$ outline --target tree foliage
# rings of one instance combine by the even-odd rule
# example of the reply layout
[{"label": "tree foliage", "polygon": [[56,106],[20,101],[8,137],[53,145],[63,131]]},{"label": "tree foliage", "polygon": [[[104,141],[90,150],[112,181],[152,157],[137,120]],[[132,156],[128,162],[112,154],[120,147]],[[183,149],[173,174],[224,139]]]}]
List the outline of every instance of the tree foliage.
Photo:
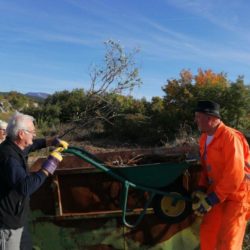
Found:
[{"label": "tree foliage", "polygon": [[29,98],[22,94],[15,91],[10,91],[5,97],[5,98],[11,105],[13,109],[21,110],[25,107],[29,107],[30,106],[30,102]]},{"label": "tree foliage", "polygon": [[[36,117],[39,125],[45,128],[57,126],[61,123],[71,123],[71,128],[65,132],[71,131],[75,128],[89,129],[93,134],[100,136],[106,136],[120,141],[129,142],[146,145],[147,144],[154,145],[175,140],[180,134],[191,138],[197,130],[194,120],[194,109],[198,100],[212,100],[218,102],[221,106],[221,113],[223,121],[227,124],[248,133],[250,127],[250,88],[244,84],[244,78],[240,75],[235,82],[231,82],[227,79],[227,75],[223,73],[215,73],[211,70],[204,70],[199,69],[196,75],[189,70],[182,70],[178,79],[168,79],[166,83],[162,88],[164,95],[163,97],[153,97],[150,102],[144,98],[140,99],[136,99],[130,95],[125,95],[121,93],[122,90],[134,87],[139,83],[139,77],[135,74],[133,80],[130,78],[122,84],[120,73],[125,69],[128,62],[124,58],[124,54],[118,44],[111,43],[111,49],[108,54],[104,68],[94,73],[91,84],[90,90],[78,89],[67,91],[57,92],[47,98],[43,104],[38,107],[29,107],[26,111]],[[116,65],[120,70],[115,71]],[[129,80],[131,85],[127,85]]]},{"label": "tree foliage", "polygon": [[190,71],[186,70],[181,71],[179,79],[168,80],[166,85],[162,88],[165,93],[164,99],[164,103],[169,123],[168,128],[173,133],[177,133],[178,128],[177,124],[180,126],[187,124],[193,129],[195,129],[193,119],[193,111],[198,100],[212,100],[220,104],[222,108],[221,111],[223,120],[228,124],[239,129],[244,129],[249,128],[249,88],[245,86],[243,77],[238,78],[235,83],[231,83],[227,78],[227,75],[223,73],[218,74],[209,69],[204,71],[199,69],[197,75],[193,75]]},{"label": "tree foliage", "polygon": [[205,87],[206,86],[217,86],[226,87],[228,86],[228,82],[226,76],[226,74],[222,73],[215,73],[210,69],[206,70],[198,69],[198,74],[194,77],[196,85]]},{"label": "tree foliage", "polygon": [[242,76],[241,77],[240,75],[236,81],[231,83],[230,88],[227,88],[224,93],[223,103],[224,105],[223,112],[223,117],[228,124],[239,129],[244,130],[249,130],[250,128],[250,122],[249,118],[250,112],[249,114],[250,108],[250,93],[249,86],[246,87],[244,84],[244,80]]}]

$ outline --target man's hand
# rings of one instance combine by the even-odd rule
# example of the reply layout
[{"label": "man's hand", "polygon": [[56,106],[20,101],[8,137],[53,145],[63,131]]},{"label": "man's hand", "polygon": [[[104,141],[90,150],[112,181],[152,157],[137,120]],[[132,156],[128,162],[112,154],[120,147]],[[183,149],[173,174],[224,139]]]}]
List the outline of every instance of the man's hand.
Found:
[{"label": "man's hand", "polygon": [[69,145],[69,143],[56,137],[57,138],[54,138],[52,142],[52,146],[61,147],[64,149],[67,149]]},{"label": "man's hand", "polygon": [[215,195],[217,194],[213,193],[207,194],[201,191],[196,191],[192,193],[193,202],[192,207],[192,208],[197,216],[203,216],[203,215],[211,210],[212,206],[218,203],[219,203],[219,198]]},{"label": "man's hand", "polygon": [[54,172],[58,166],[58,164],[62,161],[63,157],[62,157],[61,153],[64,149],[63,147],[59,147],[52,151],[46,160],[42,165],[42,169],[47,171],[49,174],[53,175]]}]

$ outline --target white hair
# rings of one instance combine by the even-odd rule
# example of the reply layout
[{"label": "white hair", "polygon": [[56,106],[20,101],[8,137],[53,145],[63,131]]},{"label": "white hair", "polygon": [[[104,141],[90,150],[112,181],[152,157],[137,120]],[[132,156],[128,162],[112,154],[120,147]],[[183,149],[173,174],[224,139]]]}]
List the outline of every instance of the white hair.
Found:
[{"label": "white hair", "polygon": [[0,129],[6,129],[8,124],[6,124],[8,123],[2,120],[0,120]]},{"label": "white hair", "polygon": [[15,140],[17,137],[19,130],[23,130],[21,129],[28,130],[27,121],[31,121],[33,122],[35,121],[34,117],[18,112],[16,112],[10,119],[8,123],[8,125],[6,129],[7,136],[12,140]]}]

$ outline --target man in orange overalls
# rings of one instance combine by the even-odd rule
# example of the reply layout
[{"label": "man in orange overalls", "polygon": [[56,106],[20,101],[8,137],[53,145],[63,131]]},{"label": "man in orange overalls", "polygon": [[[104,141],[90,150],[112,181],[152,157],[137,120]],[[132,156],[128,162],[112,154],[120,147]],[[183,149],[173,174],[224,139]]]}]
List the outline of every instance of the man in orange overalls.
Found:
[{"label": "man in orange overalls", "polygon": [[244,136],[238,131],[225,125],[221,120],[218,103],[210,101],[199,101],[195,113],[195,120],[201,133],[200,142],[200,149],[202,168],[201,175],[199,181],[199,189],[193,193],[193,209],[195,214],[199,216],[203,216],[200,229],[200,238],[201,250],[238,250],[242,249],[242,244],[246,227],[247,221],[250,217],[250,157],[248,144]]}]

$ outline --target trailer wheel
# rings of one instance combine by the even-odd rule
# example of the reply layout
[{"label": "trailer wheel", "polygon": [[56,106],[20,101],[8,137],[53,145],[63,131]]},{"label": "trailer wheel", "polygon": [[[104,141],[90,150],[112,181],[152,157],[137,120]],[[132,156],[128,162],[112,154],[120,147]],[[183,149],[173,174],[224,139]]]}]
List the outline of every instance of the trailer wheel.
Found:
[{"label": "trailer wheel", "polygon": [[[169,224],[173,224],[178,223],[184,220],[187,216],[191,214],[192,210],[192,206],[191,201],[186,200],[182,199],[179,200],[169,196],[157,195],[156,195],[153,202],[153,208],[156,215],[158,217],[163,221]],[[166,187],[168,188],[164,188],[164,191],[177,196],[178,197],[190,197],[187,191],[182,187]]]}]

